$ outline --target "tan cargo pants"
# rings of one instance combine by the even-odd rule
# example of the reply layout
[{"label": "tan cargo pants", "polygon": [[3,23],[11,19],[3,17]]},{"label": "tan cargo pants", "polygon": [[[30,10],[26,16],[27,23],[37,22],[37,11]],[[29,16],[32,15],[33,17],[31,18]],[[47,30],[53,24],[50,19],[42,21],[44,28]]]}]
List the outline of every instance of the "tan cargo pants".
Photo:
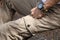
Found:
[{"label": "tan cargo pants", "polygon": [[[40,19],[36,19],[29,15],[26,16],[18,19],[18,20],[15,20],[15,21],[9,21],[9,22],[7,22],[0,25],[0,40],[27,40],[27,38],[31,37],[32,35],[34,35],[35,33],[41,32],[41,31],[51,30],[51,29],[60,28],[60,5],[56,5],[52,8],[52,10],[49,11],[46,16]],[[28,0],[19,0],[22,3],[21,6],[23,6],[23,8],[20,8],[19,11],[21,11],[22,13],[28,12],[28,10],[30,10],[31,9],[30,6],[29,7],[26,7],[26,5],[31,5],[28,3],[29,2],[31,1],[32,4],[34,1],[33,0],[29,0],[29,1]],[[16,6],[14,4],[15,8],[18,10],[18,7],[21,7],[18,5],[18,6]],[[25,6],[23,4],[25,4],[26,3],[26,5]],[[25,9],[23,9],[24,7],[26,7]],[[17,2],[14,0],[13,2],[14,3],[14,1]],[[18,1],[17,3],[19,3]],[[6,16],[3,16],[6,17]],[[20,9],[22,9],[20,10]],[[27,10],[27,9],[29,9]],[[7,13],[6,14],[7,15]],[[27,1],[28,1],[28,2]],[[30,9],[29,8],[30,8]],[[24,10],[24,11],[23,11]],[[18,11],[17,11],[18,12]],[[8,17],[9,17],[9,16]],[[2,17],[3,18],[3,17]],[[5,20],[5,19],[4,19]]]}]

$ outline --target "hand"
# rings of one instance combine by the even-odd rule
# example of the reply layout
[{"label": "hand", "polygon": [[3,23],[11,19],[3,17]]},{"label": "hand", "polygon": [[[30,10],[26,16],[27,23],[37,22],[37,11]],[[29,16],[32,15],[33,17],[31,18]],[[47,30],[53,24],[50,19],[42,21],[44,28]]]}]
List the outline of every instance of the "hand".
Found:
[{"label": "hand", "polygon": [[31,10],[31,14],[34,18],[38,18],[38,19],[43,17],[44,16],[43,12],[36,7]]},{"label": "hand", "polygon": [[60,1],[58,0],[46,0],[44,4],[44,9],[47,10],[51,7],[52,7]]}]

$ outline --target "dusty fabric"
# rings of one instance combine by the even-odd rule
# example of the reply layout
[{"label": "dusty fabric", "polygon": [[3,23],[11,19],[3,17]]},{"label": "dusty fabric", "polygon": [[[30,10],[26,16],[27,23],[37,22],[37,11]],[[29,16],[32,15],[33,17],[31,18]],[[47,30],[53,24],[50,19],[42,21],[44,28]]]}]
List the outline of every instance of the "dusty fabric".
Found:
[{"label": "dusty fabric", "polygon": [[60,40],[60,29],[55,29],[55,30],[43,31],[45,32],[38,33],[34,36],[33,36],[29,39],[27,40]]},{"label": "dusty fabric", "polygon": [[[47,15],[44,17],[40,19],[35,19],[35,18],[33,18],[32,16],[28,15],[21,18],[20,18],[14,21],[9,21],[9,22],[6,22],[0,25],[0,40],[27,40],[27,38],[31,37],[31,32],[33,36],[35,33],[37,33],[37,32],[45,31],[45,30],[51,30],[51,29],[59,28],[60,27],[60,22],[59,21],[60,21],[60,5],[56,5],[49,12],[47,12]],[[28,9],[28,7],[27,7],[24,12],[23,11],[24,9],[23,9],[24,7],[26,7],[26,6],[23,6],[23,8],[21,9],[21,12],[23,12],[25,14],[25,12],[27,13],[28,12],[28,10],[30,10],[30,9]],[[21,1],[19,0],[22,4],[21,6],[23,5],[24,2],[26,3],[28,0],[27,1],[21,0]],[[15,4],[14,5],[15,6],[15,9],[18,9],[19,8],[19,6],[15,6]],[[34,1],[31,0],[31,1],[33,3]],[[19,2],[17,2],[19,4]],[[16,1],[14,0],[16,2]],[[13,1],[12,1],[14,3]],[[21,1],[23,1],[21,2]],[[17,11],[17,12],[19,12]],[[27,29],[26,28],[27,27]],[[23,2],[23,3],[22,2]],[[29,4],[28,5],[29,5]],[[29,7],[30,8],[30,7]],[[28,10],[27,10],[28,9]],[[6,17],[6,16],[5,16]],[[8,16],[9,17],[9,16]],[[29,31],[28,31],[29,30]]]},{"label": "dusty fabric", "polygon": [[[35,19],[31,16],[30,15],[23,17],[15,21],[10,22],[0,25],[0,40],[23,40],[24,39],[24,40],[29,37],[30,37],[30,33],[27,30],[25,26],[25,23],[26,23],[27,27],[32,34],[35,34],[36,32],[45,31],[45,30],[49,30],[49,29],[55,29],[55,28],[59,28],[60,26],[59,24],[60,24],[59,20],[60,21],[60,12],[59,11],[60,11],[59,7],[60,8],[60,6],[59,5],[56,5],[53,10],[56,10],[53,12],[52,13],[49,13],[49,15],[42,18],[42,19]],[[31,25],[28,27],[28,25]],[[56,12],[55,14],[54,12]],[[26,21],[24,22],[24,21]],[[58,8],[57,7],[58,7]],[[25,38],[25,39],[24,38]]]}]

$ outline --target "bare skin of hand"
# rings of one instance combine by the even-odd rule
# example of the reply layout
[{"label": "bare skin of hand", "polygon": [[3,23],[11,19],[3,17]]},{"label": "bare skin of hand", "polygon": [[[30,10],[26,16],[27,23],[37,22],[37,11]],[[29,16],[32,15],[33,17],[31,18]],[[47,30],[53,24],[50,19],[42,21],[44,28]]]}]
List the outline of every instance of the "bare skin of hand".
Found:
[{"label": "bare skin of hand", "polygon": [[60,0],[46,0],[46,2],[44,4],[44,9],[47,10],[51,7],[52,7],[60,1]]},{"label": "bare skin of hand", "polygon": [[[42,18],[44,16],[43,12],[36,7],[31,10],[31,15],[35,18]],[[44,9],[47,10],[51,7],[52,7],[60,1],[60,0],[46,0],[46,2],[44,4]]]},{"label": "bare skin of hand", "polygon": [[43,17],[44,16],[43,12],[36,7],[31,10],[31,14],[33,17],[38,19]]}]

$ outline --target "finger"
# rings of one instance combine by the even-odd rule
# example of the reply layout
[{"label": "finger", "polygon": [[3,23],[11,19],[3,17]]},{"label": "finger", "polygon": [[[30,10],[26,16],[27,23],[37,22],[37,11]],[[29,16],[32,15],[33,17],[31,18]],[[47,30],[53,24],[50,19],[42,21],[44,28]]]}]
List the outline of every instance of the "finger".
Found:
[{"label": "finger", "polygon": [[31,12],[35,10],[35,8],[34,8],[30,10],[32,11]]},{"label": "finger", "polygon": [[36,10],[38,8],[36,7],[32,9],[31,8],[31,12]]},{"label": "finger", "polygon": [[42,17],[41,15],[37,15],[39,16],[35,16],[34,18],[38,19]]},{"label": "finger", "polygon": [[32,12],[31,15],[34,16],[34,12]]}]

